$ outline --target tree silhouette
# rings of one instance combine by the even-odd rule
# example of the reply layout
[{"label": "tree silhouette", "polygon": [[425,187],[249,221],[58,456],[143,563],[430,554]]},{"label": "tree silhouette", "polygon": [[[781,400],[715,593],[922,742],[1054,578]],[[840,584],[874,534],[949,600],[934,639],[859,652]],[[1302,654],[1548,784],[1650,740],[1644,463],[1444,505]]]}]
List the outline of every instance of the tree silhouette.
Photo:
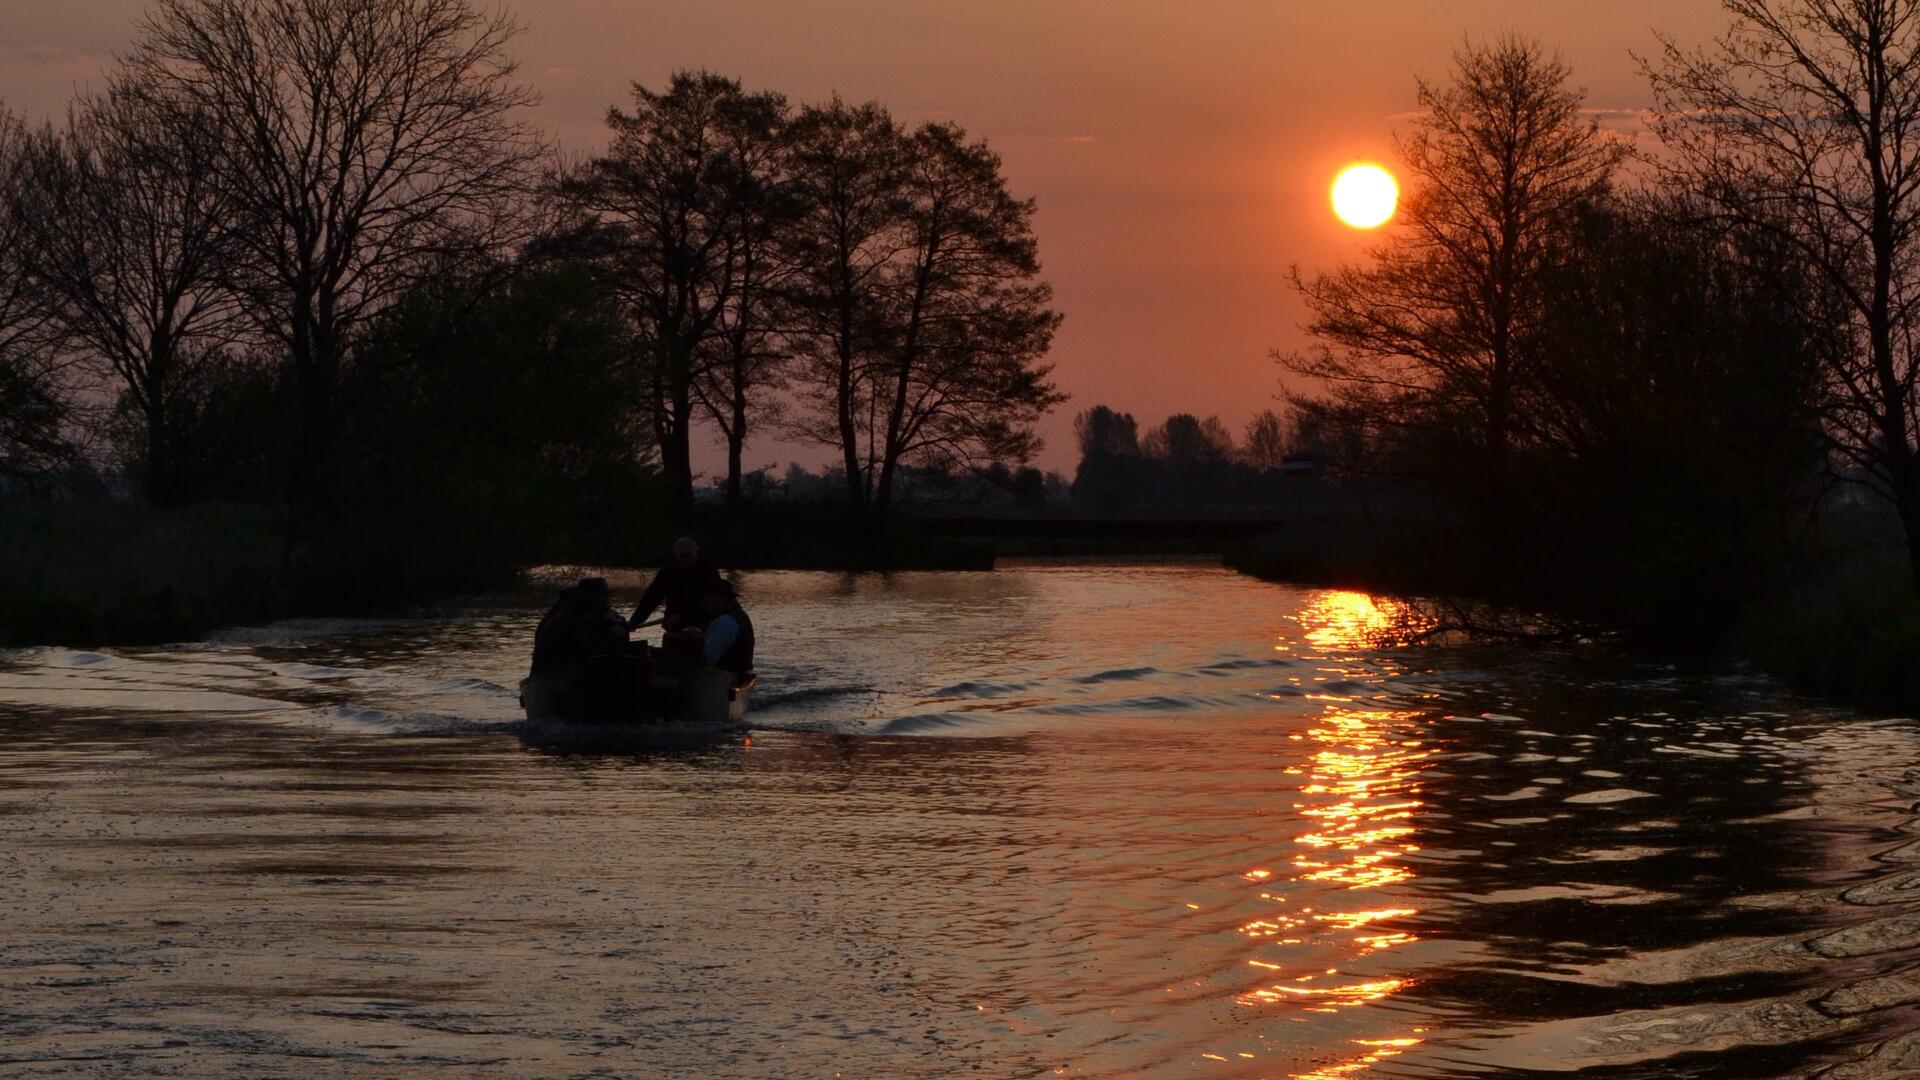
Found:
[{"label": "tree silhouette", "polygon": [[44,286],[68,340],[103,365],[143,429],[147,494],[154,502],[169,503],[181,497],[174,425],[177,404],[194,387],[198,367],[216,350],[232,342],[238,312],[230,294],[218,287],[234,244],[228,209],[214,180],[215,150],[207,124],[168,124],[168,112],[190,115],[191,106],[180,104],[156,111],[157,90],[119,78],[100,96],[83,99],[71,113],[64,131],[41,141],[28,187],[33,204],[25,255]]},{"label": "tree silhouette", "polygon": [[[632,112],[608,111],[613,140],[607,152],[568,179],[564,187],[574,204],[611,228],[613,279],[637,328],[654,409],[654,431],[674,508],[683,514],[692,502],[691,435],[698,391],[705,389],[729,429],[731,457],[745,434],[747,397],[765,366],[765,307],[772,264],[777,257],[768,219],[775,155],[786,108],[778,94],[746,94],[738,81],[707,72],[679,72],[658,92],[634,85]],[[717,361],[725,365],[703,388],[704,368]]]},{"label": "tree silhouette", "polygon": [[793,286],[792,342],[796,388],[813,409],[795,419],[796,435],[839,450],[849,504],[857,514],[866,510],[876,469],[878,403],[873,371],[882,336],[881,319],[890,262],[896,257],[903,182],[903,133],[879,104],[852,105],[838,99],[801,110],[793,126],[792,169],[804,209],[792,239],[800,272]]},{"label": "tree silhouette", "polygon": [[323,521],[337,494],[335,470],[343,421],[343,382],[351,346],[367,320],[452,263],[477,264],[525,239],[529,174],[546,148],[519,116],[534,99],[515,79],[515,63],[503,50],[519,28],[503,13],[483,14],[465,0],[157,0],[126,62],[133,85],[151,88],[155,107],[180,106],[171,119],[177,139],[208,138],[217,151],[212,174],[242,243],[230,282],[263,333],[282,346],[297,384],[301,411],[295,503],[307,528]]},{"label": "tree silhouette", "polygon": [[1096,405],[1075,417],[1075,429],[1082,457],[1106,456],[1117,457],[1140,457],[1141,453],[1137,422],[1131,414],[1117,412],[1105,405]]},{"label": "tree silhouette", "polygon": [[1443,431],[1463,447],[1485,495],[1499,502],[1507,487],[1509,454],[1525,423],[1515,410],[1521,385],[1541,356],[1536,336],[1543,299],[1541,283],[1578,208],[1603,192],[1624,151],[1581,114],[1582,92],[1568,85],[1569,68],[1526,39],[1508,35],[1486,46],[1465,46],[1455,54],[1452,78],[1446,85],[1420,81],[1417,96],[1424,112],[1398,147],[1410,185],[1398,221],[1367,263],[1308,280],[1294,270],[1294,280],[1312,315],[1307,330],[1323,344],[1318,349],[1278,357],[1294,371],[1330,381],[1335,395],[1375,427]]},{"label": "tree silhouette", "polygon": [[1916,589],[1920,589],[1920,342],[1920,5],[1910,0],[1724,0],[1734,24],[1710,49],[1688,53],[1667,39],[1661,65],[1647,69],[1661,106],[1654,125],[1671,155],[1662,160],[1674,181],[1705,195],[1721,213],[1782,238],[1839,298],[1852,342],[1828,355],[1822,410],[1833,449],[1893,502],[1902,520]]},{"label": "tree silhouette", "polygon": [[803,110],[795,122],[792,158],[796,188],[805,208],[795,234],[796,274],[792,330],[796,383],[815,411],[795,425],[800,436],[840,449],[850,504],[857,513],[888,508],[896,478],[904,464],[953,469],[992,460],[1025,462],[1038,447],[1033,422],[1060,400],[1041,361],[1060,318],[1049,308],[1051,289],[1038,279],[1037,247],[1031,228],[1033,204],[1008,194],[997,155],[951,124],[929,124],[908,135],[876,104],[853,106],[836,101]]},{"label": "tree silhouette", "polygon": [[1249,422],[1240,454],[1243,461],[1255,469],[1264,471],[1280,468],[1288,452],[1288,440],[1286,422],[1271,410],[1264,410]]},{"label": "tree silhouette", "polygon": [[1190,464],[1223,464],[1233,459],[1232,435],[1218,417],[1209,417],[1204,421],[1191,414],[1179,413],[1168,417],[1161,425],[1151,430],[1141,442],[1146,456],[1173,463]]},{"label": "tree silhouette", "polygon": [[885,511],[899,467],[905,462],[955,469],[980,461],[1027,462],[1040,446],[1031,426],[1063,398],[1046,379],[1051,368],[1040,363],[1062,318],[1050,308],[1052,289],[1038,278],[1037,242],[1031,228],[1032,200],[1015,200],[1007,191],[997,155],[953,124],[927,124],[914,133],[905,149],[901,256],[893,270],[882,313],[883,359],[873,367],[886,412],[872,503]]},{"label": "tree silhouette", "polygon": [[58,334],[41,282],[32,274],[27,252],[38,212],[32,205],[31,159],[34,140],[19,118],[0,106],[0,477],[17,479],[36,475],[70,458],[62,427],[68,405],[54,357]]}]

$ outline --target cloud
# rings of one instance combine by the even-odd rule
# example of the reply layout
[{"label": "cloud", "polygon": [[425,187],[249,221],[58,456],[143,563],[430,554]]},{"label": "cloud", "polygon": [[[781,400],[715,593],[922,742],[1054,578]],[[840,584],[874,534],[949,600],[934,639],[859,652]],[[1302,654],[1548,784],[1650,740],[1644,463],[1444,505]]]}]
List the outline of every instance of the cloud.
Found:
[{"label": "cloud", "polygon": [[1051,145],[1084,145],[1093,144],[1098,141],[1096,136],[1085,134],[1057,135],[1016,134],[1003,137],[1000,141],[1032,143]]}]

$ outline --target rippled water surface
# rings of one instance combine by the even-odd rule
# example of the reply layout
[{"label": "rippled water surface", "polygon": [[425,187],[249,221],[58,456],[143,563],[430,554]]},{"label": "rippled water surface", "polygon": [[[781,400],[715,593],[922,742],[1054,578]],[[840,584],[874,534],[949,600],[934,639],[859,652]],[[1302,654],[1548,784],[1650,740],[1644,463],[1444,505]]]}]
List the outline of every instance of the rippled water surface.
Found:
[{"label": "rippled water surface", "polygon": [[543,599],[532,591],[408,620],[285,623],[173,648],[0,654],[0,1073],[11,1075],[1355,1076],[1920,1076],[1920,738],[1913,724],[1814,708],[1756,680],[1709,679],[1582,654],[1465,647],[1386,650],[1367,643],[1388,615],[1364,595],[1264,585],[1209,566],[1028,567],[987,574],[745,574],[741,584],[760,631],[763,678],[749,741],[661,754],[519,723],[513,691]]}]

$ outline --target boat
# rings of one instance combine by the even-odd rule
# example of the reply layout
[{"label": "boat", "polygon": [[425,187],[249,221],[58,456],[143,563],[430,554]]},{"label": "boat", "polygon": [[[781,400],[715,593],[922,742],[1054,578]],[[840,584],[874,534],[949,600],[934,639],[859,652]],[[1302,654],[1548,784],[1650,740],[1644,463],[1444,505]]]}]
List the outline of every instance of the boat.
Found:
[{"label": "boat", "polygon": [[520,682],[520,701],[529,722],[577,724],[720,737],[744,732],[751,694],[758,679],[751,673],[737,678],[732,672],[663,660],[658,651],[640,647],[630,653],[592,658],[573,668],[530,675]]}]

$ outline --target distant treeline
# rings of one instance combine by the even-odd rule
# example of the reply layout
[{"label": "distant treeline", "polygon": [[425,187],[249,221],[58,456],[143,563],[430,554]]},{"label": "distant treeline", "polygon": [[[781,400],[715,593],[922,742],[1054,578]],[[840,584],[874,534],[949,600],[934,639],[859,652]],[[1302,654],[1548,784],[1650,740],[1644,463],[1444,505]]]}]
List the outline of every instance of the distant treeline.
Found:
[{"label": "distant treeline", "polygon": [[743,497],[742,448],[760,432],[801,438],[835,450],[843,504],[859,516],[886,509],[907,473],[1013,474],[1038,447],[1033,424],[1059,400],[1043,359],[1059,319],[1038,269],[1031,203],[1008,193],[997,155],[950,122],[906,128],[877,103],[796,104],[712,73],[681,73],[608,113],[609,142],[598,154],[567,162],[526,118],[532,100],[508,49],[521,27],[506,13],[460,0],[161,0],[139,24],[130,48],[60,123],[34,128],[0,108],[0,495],[88,491],[167,507],[216,500],[260,505],[288,521],[297,562],[323,582],[350,566],[416,585],[531,559],[630,555],[688,519],[694,499],[693,445],[706,437],[728,446],[728,496]]},{"label": "distant treeline", "polygon": [[1097,509],[1222,506],[1269,508],[1296,505],[1303,487],[1316,480],[1347,454],[1314,414],[1263,411],[1249,421],[1239,443],[1221,419],[1177,412],[1143,434],[1135,417],[1099,404],[1075,416],[1075,427],[1081,458],[1070,490],[1073,503]]},{"label": "distant treeline", "polygon": [[1515,36],[1461,49],[1449,82],[1419,84],[1421,112],[1399,144],[1407,191],[1398,218],[1364,262],[1321,275],[1295,274],[1315,345],[1276,356],[1294,374],[1293,414],[1343,449],[1328,464],[1342,474],[1430,495],[1436,511],[1309,551],[1278,535],[1249,564],[1286,575],[1312,564],[1358,582],[1476,596],[1581,616],[1660,642],[1708,649],[1742,634],[1781,671],[1827,670],[1806,682],[1848,692],[1871,666],[1878,700],[1920,700],[1920,394],[1920,229],[1920,70],[1904,63],[1920,42],[1908,5],[1744,2],[1732,33],[1703,55],[1671,49],[1649,71],[1660,102],[1646,154],[1597,125],[1561,61]]}]

